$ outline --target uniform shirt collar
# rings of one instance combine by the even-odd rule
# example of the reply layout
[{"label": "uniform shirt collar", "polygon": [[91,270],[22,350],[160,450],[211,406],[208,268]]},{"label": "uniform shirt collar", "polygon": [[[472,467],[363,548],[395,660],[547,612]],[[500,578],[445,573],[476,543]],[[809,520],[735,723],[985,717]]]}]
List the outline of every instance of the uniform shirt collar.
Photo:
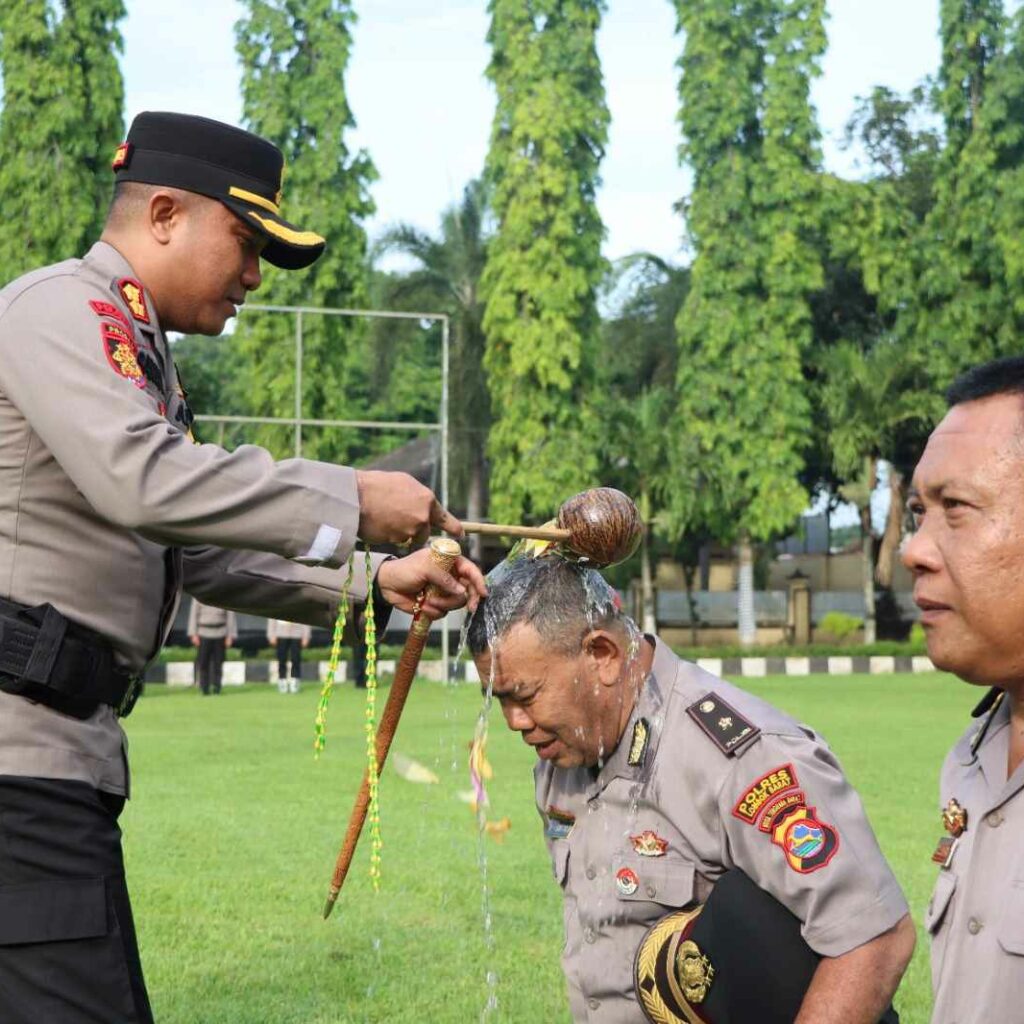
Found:
[{"label": "uniform shirt collar", "polygon": [[[675,657],[669,648],[655,637],[647,635],[643,638],[654,645],[654,657],[650,673],[646,677],[624,731],[615,749],[588,788],[588,799],[603,789],[614,779],[621,778],[638,780],[646,777],[654,761],[664,722],[664,696],[670,689],[675,676]],[[637,724],[642,718],[647,730],[647,738],[642,757],[636,765],[629,765],[629,757]]]},{"label": "uniform shirt collar", "polygon": [[[112,292],[119,302],[125,302],[119,292],[118,283],[127,277],[142,284],[131,265],[118,249],[109,243],[102,241],[96,241],[84,257],[84,262],[96,270],[100,276],[108,280]],[[163,333],[160,327],[152,296],[143,284],[146,305],[150,320],[150,324],[134,321],[138,329],[150,331],[159,336]]]}]

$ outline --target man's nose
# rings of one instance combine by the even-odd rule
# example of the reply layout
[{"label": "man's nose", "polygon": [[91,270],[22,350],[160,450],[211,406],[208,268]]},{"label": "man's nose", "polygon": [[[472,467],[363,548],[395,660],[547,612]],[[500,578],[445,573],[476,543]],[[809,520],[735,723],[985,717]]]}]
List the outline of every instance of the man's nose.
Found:
[{"label": "man's nose", "polygon": [[938,551],[934,542],[926,528],[922,527],[905,537],[900,550],[901,561],[907,570],[914,574],[936,570],[940,564],[940,559]]},{"label": "man's nose", "polygon": [[502,710],[508,726],[513,731],[525,732],[532,728],[534,724],[531,718],[522,707],[515,705],[505,705]]},{"label": "man's nose", "polygon": [[242,276],[242,284],[249,291],[254,291],[259,288],[262,281],[262,276],[260,266],[260,258],[254,255],[247,259]]}]

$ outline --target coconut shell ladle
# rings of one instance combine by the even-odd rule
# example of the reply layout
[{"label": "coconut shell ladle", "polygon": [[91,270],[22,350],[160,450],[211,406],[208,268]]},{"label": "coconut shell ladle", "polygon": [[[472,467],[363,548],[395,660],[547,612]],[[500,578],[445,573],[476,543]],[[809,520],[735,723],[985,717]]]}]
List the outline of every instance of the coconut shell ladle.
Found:
[{"label": "coconut shell ladle", "polygon": [[462,521],[465,533],[528,538],[559,543],[598,569],[622,562],[635,551],[641,538],[642,525],[636,505],[626,494],[614,488],[600,487],[581,492],[562,504],[553,525],[537,527]]}]

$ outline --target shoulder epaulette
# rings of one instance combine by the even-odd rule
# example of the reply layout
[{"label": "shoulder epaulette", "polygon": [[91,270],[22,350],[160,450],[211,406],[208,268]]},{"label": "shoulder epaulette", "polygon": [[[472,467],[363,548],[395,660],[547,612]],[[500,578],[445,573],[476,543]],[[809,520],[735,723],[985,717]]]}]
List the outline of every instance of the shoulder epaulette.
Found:
[{"label": "shoulder epaulette", "polygon": [[687,708],[687,713],[726,756],[733,756],[737,749],[760,733],[760,729],[756,727],[714,692],[710,692]]}]

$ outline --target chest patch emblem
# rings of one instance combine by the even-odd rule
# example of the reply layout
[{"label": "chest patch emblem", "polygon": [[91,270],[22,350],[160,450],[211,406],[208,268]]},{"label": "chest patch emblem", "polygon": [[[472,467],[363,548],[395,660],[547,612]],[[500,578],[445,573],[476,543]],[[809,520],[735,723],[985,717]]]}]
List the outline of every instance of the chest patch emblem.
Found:
[{"label": "chest patch emblem", "polygon": [[953,853],[957,844],[957,840],[950,836],[945,836],[939,839],[936,849],[932,855],[931,860],[946,869],[951,864]]},{"label": "chest patch emblem", "polygon": [[646,830],[638,834],[629,837],[635,851],[642,856],[651,857],[660,857],[665,855],[669,845],[668,841],[662,838],[654,830]]},{"label": "chest patch emblem", "polygon": [[150,317],[142,285],[137,281],[131,278],[123,278],[118,283],[118,290],[128,306],[133,317],[138,321],[146,324],[150,324]]},{"label": "chest patch emblem", "polygon": [[796,806],[789,811],[779,816],[771,834],[773,843],[781,847],[791,868],[799,873],[808,874],[825,867],[833,858],[839,847],[839,834],[832,826],[818,820],[815,815],[815,808]]},{"label": "chest patch emblem", "polygon": [[646,752],[650,735],[649,724],[645,718],[639,718],[634,726],[630,747],[627,758],[628,765],[632,767],[642,765]]},{"label": "chest patch emblem", "polygon": [[639,887],[639,879],[635,871],[627,867],[623,867],[616,873],[615,880],[616,888],[619,894],[623,896],[629,896],[635,893]]},{"label": "chest patch emblem", "polygon": [[951,797],[942,813],[942,820],[944,828],[954,838],[961,836],[966,830],[968,822],[968,816],[967,811],[956,799]]},{"label": "chest patch emblem", "polygon": [[110,366],[120,375],[131,381],[136,387],[143,389],[146,384],[146,378],[139,363],[137,345],[128,330],[118,324],[104,321],[100,324],[105,353]]},{"label": "chest patch emblem", "polygon": [[792,764],[785,764],[771,770],[752,782],[737,802],[732,811],[733,816],[750,825],[754,825],[762,813],[777,795],[796,789],[798,782],[796,774]]},{"label": "chest patch emblem", "polygon": [[575,816],[552,805],[548,805],[546,813],[545,837],[552,840],[567,839],[573,829],[576,820]]}]

